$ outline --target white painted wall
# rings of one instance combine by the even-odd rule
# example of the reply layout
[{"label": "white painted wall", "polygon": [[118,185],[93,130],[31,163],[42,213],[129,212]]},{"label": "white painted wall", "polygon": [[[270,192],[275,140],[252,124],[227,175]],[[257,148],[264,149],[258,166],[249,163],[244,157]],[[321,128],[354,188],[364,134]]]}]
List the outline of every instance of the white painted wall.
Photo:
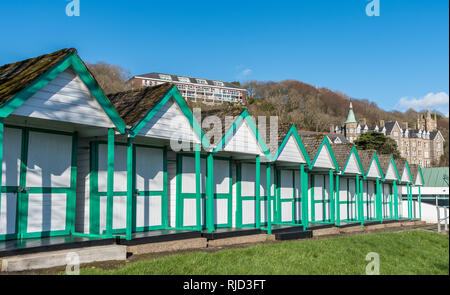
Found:
[{"label": "white painted wall", "polygon": [[28,187],[57,187],[70,188],[71,165],[72,145],[72,136],[35,132],[29,132],[28,154],[26,182]]},{"label": "white painted wall", "polygon": [[114,127],[114,125],[95,98],[91,95],[89,90],[76,73],[70,67],[62,73],[26,101],[12,113],[15,115],[74,123],[99,127]]},{"label": "white painted wall", "polygon": [[229,151],[232,152],[236,152],[255,155],[264,155],[254,134],[250,128],[246,120],[242,120],[237,126],[235,131],[233,132],[232,136],[228,137],[224,145],[221,150]]},{"label": "white painted wall", "polygon": [[376,160],[372,160],[372,161],[367,174],[367,177],[376,178],[381,178],[381,175],[377,163],[376,165]]},{"label": "white painted wall", "polygon": [[177,103],[172,98],[159,110],[139,133],[140,136],[144,136],[158,138],[178,140],[185,142],[189,142],[200,143],[199,137],[195,133],[188,120],[181,110]]},{"label": "white painted wall", "polygon": [[350,158],[347,164],[345,173],[352,173],[361,175],[362,173],[357,161],[356,157],[354,153],[353,152],[350,156]]},{"label": "white painted wall", "polygon": [[306,163],[306,162],[302,153],[294,137],[294,136],[291,135],[288,140],[285,146],[281,152],[277,160],[295,163]]},{"label": "white painted wall", "polygon": [[397,174],[395,173],[395,169],[393,165],[392,166],[392,162],[390,162],[390,163],[387,170],[385,177],[385,179],[390,180],[397,180]]},{"label": "white painted wall", "polygon": [[314,167],[321,168],[326,168],[335,169],[335,166],[332,160],[331,154],[326,146],[323,146],[321,150],[320,149],[319,154],[317,157]]},{"label": "white painted wall", "polygon": [[[421,210],[422,216],[421,220],[422,220],[428,223],[432,223],[437,224],[437,210],[435,205],[430,204],[422,202],[421,205],[422,206]],[[440,207],[440,218],[444,217],[446,211],[446,216],[449,216],[449,210],[448,208]],[[402,204],[402,210],[407,213],[407,201],[403,199]],[[413,205],[416,210],[416,216],[419,217],[418,206],[418,201],[413,201]],[[444,225],[444,221],[441,221],[441,224]],[[449,223],[448,219],[446,223]]]}]

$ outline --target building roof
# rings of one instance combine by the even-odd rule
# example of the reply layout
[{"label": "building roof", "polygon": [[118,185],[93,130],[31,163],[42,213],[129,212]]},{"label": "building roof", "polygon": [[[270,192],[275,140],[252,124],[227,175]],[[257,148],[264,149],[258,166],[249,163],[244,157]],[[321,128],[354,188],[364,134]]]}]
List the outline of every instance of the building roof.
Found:
[{"label": "building roof", "polygon": [[[133,76],[136,77],[141,77],[146,78],[157,79],[161,80],[160,74],[161,75],[166,75],[171,77],[172,82],[176,82],[185,83],[187,82],[180,80],[180,78],[187,78],[189,81],[189,83],[197,84],[202,85],[206,85],[206,84],[201,84],[197,82],[197,79],[201,80],[205,80],[208,86],[222,87],[235,88],[235,89],[246,90],[231,83],[217,80],[211,80],[202,78],[196,78],[187,76],[177,75],[167,74],[154,72],[146,74]],[[214,84],[214,81],[220,82],[223,83],[223,86],[219,86]]]},{"label": "building roof", "polygon": [[386,134],[389,135],[392,131],[396,123],[395,121],[393,122],[386,122],[384,126],[386,129]]},{"label": "building roof", "polygon": [[349,111],[346,122],[345,121],[346,125],[348,123],[357,123],[354,112],[353,111],[352,102],[350,102],[350,106]]},{"label": "building roof", "polygon": [[350,155],[352,150],[353,146],[352,144],[332,144],[331,146],[335,157],[339,166],[339,170],[343,171]]},{"label": "building roof", "polygon": [[424,180],[424,187],[449,187],[448,178],[449,180],[449,167],[435,167],[433,168],[422,168],[422,172]]},{"label": "building roof", "polygon": [[306,135],[304,136],[313,135],[323,135],[329,137],[332,142],[334,143],[335,139],[338,138],[340,139],[342,143],[347,143],[348,141],[345,136],[344,134],[332,133],[325,132],[311,131],[299,130],[298,132],[300,136]]},{"label": "building roof", "polygon": [[418,175],[420,171],[419,169],[419,165],[415,164],[410,164],[409,167],[411,173],[412,179],[413,177],[412,182],[415,183],[416,183],[417,175]]},{"label": "building roof", "polygon": [[131,90],[107,95],[109,99],[116,109],[119,114],[125,122],[128,125],[132,126],[139,122],[166,94],[174,84],[168,83],[163,84],[151,87],[145,87],[134,90]]},{"label": "building roof", "polygon": [[358,150],[358,154],[365,173],[366,173],[369,171],[372,160],[375,153],[375,150]]},{"label": "building roof", "polygon": [[313,135],[302,135],[300,136],[303,143],[310,159],[311,159],[311,162],[315,157],[320,147],[325,136],[326,135],[320,134],[315,134]]},{"label": "building roof", "polygon": [[387,170],[389,166],[391,159],[392,155],[382,154],[378,154],[378,157],[379,161],[383,174],[386,173]]},{"label": "building roof", "polygon": [[67,49],[62,49],[52,53],[4,65],[0,67],[0,104],[6,102],[16,94],[27,87],[35,80],[58,63],[69,54],[76,53],[76,49],[72,48]]}]

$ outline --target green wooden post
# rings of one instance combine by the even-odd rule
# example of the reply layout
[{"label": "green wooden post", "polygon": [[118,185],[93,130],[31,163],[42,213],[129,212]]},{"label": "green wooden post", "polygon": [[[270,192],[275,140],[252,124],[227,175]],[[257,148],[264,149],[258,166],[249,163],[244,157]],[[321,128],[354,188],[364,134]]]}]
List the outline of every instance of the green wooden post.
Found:
[{"label": "green wooden post", "polygon": [[336,208],[336,225],[339,226],[340,226],[340,187],[339,178],[339,174],[336,174],[336,202],[335,200]]},{"label": "green wooden post", "polygon": [[308,190],[308,184],[307,175],[305,171],[305,164],[301,164],[300,170],[301,172],[301,199],[302,217],[302,221],[303,229],[305,229],[309,226],[308,219],[308,193],[307,188]]},{"label": "green wooden post", "polygon": [[242,168],[242,164],[238,162],[236,162],[236,213],[236,227],[241,229],[242,225],[242,192],[241,183],[242,177],[241,172]]},{"label": "green wooden post", "polygon": [[[17,195],[19,199],[18,200],[18,207],[16,217],[17,224],[16,225],[16,230],[20,239],[27,233],[28,206],[29,196],[27,191],[19,191]],[[26,180],[28,156],[29,134],[29,129],[25,127],[22,131],[22,140],[21,161],[20,166],[19,187],[23,189],[26,188]]]},{"label": "green wooden post", "polygon": [[421,215],[422,217],[421,212],[421,186],[418,186],[418,197],[419,213],[419,218],[421,221]]},{"label": "green wooden post", "polygon": [[[2,169],[3,163],[3,153],[4,135],[4,119],[2,118],[0,118],[0,164],[2,165],[0,168],[0,193],[2,190],[2,173],[3,167]],[[1,193],[0,195],[0,213],[1,211]]]},{"label": "green wooden post", "polygon": [[311,221],[314,222],[315,220],[315,208],[314,191],[314,175],[311,175],[310,186],[311,190],[310,191],[310,196],[311,204],[310,202],[311,210]]},{"label": "green wooden post", "polygon": [[399,212],[398,193],[397,181],[394,181],[393,185],[394,195],[394,219],[398,219],[399,217]]},{"label": "green wooden post", "polygon": [[[78,137],[78,133],[74,132],[72,136],[72,146],[71,169],[71,183],[70,188],[71,186],[70,194],[67,195],[70,196],[68,205],[67,214],[68,216],[66,217],[68,221],[70,234],[75,233],[75,227],[76,197],[77,175],[77,167]],[[1,172],[0,174],[0,180],[1,178]],[[1,211],[1,205],[0,207],[0,213]],[[1,164],[1,158],[0,161]]]},{"label": "green wooden post", "polygon": [[382,222],[382,207],[381,190],[381,185],[380,180],[378,177],[376,180],[376,213],[378,221]]},{"label": "green wooden post", "polygon": [[256,208],[255,213],[255,227],[259,229],[261,225],[261,211],[260,213],[261,208],[261,204],[260,187],[260,155],[256,156],[256,181],[255,186],[256,184],[255,191],[255,204]]},{"label": "green wooden post", "polygon": [[127,210],[126,237],[127,241],[132,239],[133,225],[133,199],[135,194],[134,179],[135,178],[133,165],[134,161],[133,157],[134,155],[133,151],[134,147],[133,142],[133,138],[129,137],[127,145]]},{"label": "green wooden post", "polygon": [[411,219],[412,221],[412,203],[411,188],[408,182],[407,184],[407,193],[408,209],[408,219]]},{"label": "green wooden post", "polygon": [[206,194],[206,224],[208,233],[212,233],[214,230],[214,194],[214,182],[213,169],[214,161],[213,154],[209,153],[207,157],[207,180],[206,187],[207,185]]},{"label": "green wooden post", "polygon": [[164,147],[163,154],[163,192],[162,203],[163,201],[162,208],[163,212],[162,213],[162,224],[164,229],[166,229],[169,227],[168,210],[168,184],[167,163],[167,147]]},{"label": "green wooden post", "polygon": [[269,235],[272,233],[272,207],[271,188],[271,163],[267,163],[266,174],[266,179],[267,185],[266,183],[266,188],[267,194],[266,192],[267,198],[267,214],[266,212],[267,220],[267,231]]},{"label": "green wooden post", "polygon": [[275,189],[276,193],[275,195],[276,203],[276,222],[277,224],[281,224],[281,220],[282,220],[281,216],[282,214],[281,195],[281,170],[277,169],[275,169],[276,184],[277,184]]},{"label": "green wooden post", "polygon": [[196,143],[195,148],[195,167],[196,199],[196,221],[197,229],[199,232],[202,228],[201,215],[201,197],[202,199],[201,192],[201,162],[200,145]]},{"label": "green wooden post", "polygon": [[176,157],[176,189],[176,228],[181,228],[184,226],[183,215],[184,205],[183,203],[184,201],[181,195],[182,189],[182,163],[183,159],[182,154],[178,153]]},{"label": "green wooden post", "polygon": [[107,153],[107,213],[106,232],[108,235],[112,235],[113,223],[113,201],[114,179],[114,143],[115,131],[112,127],[108,129]]},{"label": "green wooden post", "polygon": [[359,175],[357,174],[355,178],[356,196],[356,201],[357,217],[357,221],[361,221],[361,214],[360,206],[359,195],[360,197],[359,189],[360,191],[359,184]]},{"label": "green wooden post", "polygon": [[360,203],[361,219],[361,225],[364,225],[364,219],[365,221],[364,212],[364,195],[363,182],[363,178],[361,175],[360,180],[360,197],[361,205]]},{"label": "green wooden post", "polygon": [[334,224],[335,222],[335,205],[334,188],[333,175],[333,171],[331,168],[329,171],[329,184],[330,210],[330,222]]}]

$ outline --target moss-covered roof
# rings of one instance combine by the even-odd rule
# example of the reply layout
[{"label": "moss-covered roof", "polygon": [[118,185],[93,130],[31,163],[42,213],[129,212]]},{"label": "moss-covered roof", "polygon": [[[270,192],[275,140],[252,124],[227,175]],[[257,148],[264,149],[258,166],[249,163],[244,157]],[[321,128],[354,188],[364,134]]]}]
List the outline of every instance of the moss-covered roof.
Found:
[{"label": "moss-covered roof", "polygon": [[325,136],[326,135],[320,134],[315,134],[313,135],[306,135],[300,136],[303,143],[310,159],[313,160],[315,157],[320,147]]},{"label": "moss-covered roof", "polygon": [[[406,164],[406,160],[403,158],[398,158],[394,160],[395,164],[397,168],[398,174],[399,172],[400,177],[402,177],[403,171]],[[409,175],[408,176],[409,178]]]},{"label": "moss-covered roof", "polygon": [[341,171],[343,170],[346,164],[351,152],[353,145],[351,144],[332,144],[331,147],[335,156],[337,162]]},{"label": "moss-covered roof", "polygon": [[389,166],[392,155],[380,154],[378,154],[378,157],[383,174],[385,174],[386,173]]},{"label": "moss-covered roof", "polygon": [[62,49],[55,52],[13,63],[4,65],[0,67],[0,104],[6,102],[16,94],[31,84],[36,79],[49,70],[64,58],[72,53],[76,53],[76,49],[72,48],[67,49]]},{"label": "moss-covered roof", "polygon": [[116,109],[119,114],[127,125],[133,126],[139,122],[168,92],[174,86],[170,83],[166,83],[156,86],[139,88],[139,89],[120,92],[108,95],[108,98]]},{"label": "moss-covered roof", "polygon": [[372,160],[375,152],[375,150],[358,150],[358,155],[359,157],[365,173],[368,173],[370,166]]}]

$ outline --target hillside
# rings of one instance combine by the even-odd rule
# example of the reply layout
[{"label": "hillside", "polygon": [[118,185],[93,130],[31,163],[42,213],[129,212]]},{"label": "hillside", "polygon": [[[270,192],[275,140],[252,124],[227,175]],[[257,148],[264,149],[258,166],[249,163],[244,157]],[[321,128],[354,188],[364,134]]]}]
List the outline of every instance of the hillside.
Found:
[{"label": "hillside", "polygon": [[[282,123],[292,123],[296,125],[298,129],[314,131],[324,131],[329,132],[331,125],[337,125],[341,126],[347,117],[350,98],[345,94],[330,90],[326,88],[317,88],[313,86],[299,81],[291,80],[286,80],[279,82],[263,82],[253,81],[245,83],[243,86],[249,90],[250,95],[247,108],[255,115],[277,115]],[[379,124],[380,120],[389,121],[398,121],[402,127],[406,121],[410,129],[414,129],[417,121],[417,117],[419,113],[411,109],[405,112],[400,112],[396,111],[390,112],[380,109],[377,104],[366,99],[352,99],[353,107],[357,120],[365,119],[368,125],[372,125]],[[445,153],[441,160],[440,165],[448,165],[449,161],[449,119],[438,114],[438,127],[445,139]]]},{"label": "hillside", "polygon": [[[287,80],[279,82],[269,82],[249,81],[242,85],[250,92],[247,107],[253,116],[278,116],[281,124],[295,124],[298,129],[313,131],[330,131],[330,126],[342,125],[347,116],[350,98],[345,94],[325,88],[317,88],[311,85],[295,80]],[[366,99],[352,99],[354,110],[357,120],[366,119],[367,124],[372,125],[379,124],[380,120],[389,121],[398,121],[402,127],[404,122],[408,122],[409,128],[415,128],[418,113],[412,109],[405,112],[390,112],[380,109],[377,104]],[[103,63],[96,64],[88,64],[90,70],[95,76],[103,90],[107,93],[111,93],[128,89],[127,81],[130,72],[122,67]],[[438,127],[445,139],[445,152],[440,165],[449,165],[449,119],[438,115]],[[227,108],[237,108],[237,106],[208,106],[202,105],[202,109]]]}]

